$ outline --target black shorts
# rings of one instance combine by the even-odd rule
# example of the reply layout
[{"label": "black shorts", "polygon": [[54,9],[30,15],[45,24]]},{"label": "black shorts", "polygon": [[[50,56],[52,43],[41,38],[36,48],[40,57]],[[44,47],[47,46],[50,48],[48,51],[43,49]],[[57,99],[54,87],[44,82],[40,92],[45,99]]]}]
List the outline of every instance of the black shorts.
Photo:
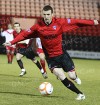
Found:
[{"label": "black shorts", "polygon": [[74,64],[71,58],[67,52],[65,52],[65,53],[59,56],[50,58],[46,58],[48,65],[48,66],[51,71],[55,68],[61,68],[66,72],[73,70],[75,68],[74,65]]},{"label": "black shorts", "polygon": [[28,48],[19,48],[17,51],[17,53],[19,53],[25,56],[29,59],[33,60],[35,58],[35,54],[32,48],[30,47],[26,47]]}]

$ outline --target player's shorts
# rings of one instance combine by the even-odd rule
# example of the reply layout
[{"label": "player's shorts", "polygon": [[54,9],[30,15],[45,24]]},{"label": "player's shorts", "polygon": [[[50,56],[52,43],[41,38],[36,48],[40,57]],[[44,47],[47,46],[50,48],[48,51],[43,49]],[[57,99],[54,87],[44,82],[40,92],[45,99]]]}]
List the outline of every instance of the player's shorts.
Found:
[{"label": "player's shorts", "polygon": [[73,70],[75,68],[74,65],[74,64],[71,58],[67,52],[65,52],[65,53],[56,57],[48,58],[46,58],[48,65],[49,68],[52,72],[54,68],[61,68],[66,72]]},{"label": "player's shorts", "polygon": [[29,59],[33,60],[35,57],[35,53],[34,53],[32,48],[30,47],[26,47],[28,48],[19,48],[17,51],[17,53],[19,53],[25,56]]},{"label": "player's shorts", "polygon": [[38,48],[37,49],[37,53],[39,56],[40,53],[44,53],[43,50],[44,49]]},{"label": "player's shorts", "polygon": [[9,50],[13,52],[15,51],[15,47],[11,46],[6,46],[6,50]]}]

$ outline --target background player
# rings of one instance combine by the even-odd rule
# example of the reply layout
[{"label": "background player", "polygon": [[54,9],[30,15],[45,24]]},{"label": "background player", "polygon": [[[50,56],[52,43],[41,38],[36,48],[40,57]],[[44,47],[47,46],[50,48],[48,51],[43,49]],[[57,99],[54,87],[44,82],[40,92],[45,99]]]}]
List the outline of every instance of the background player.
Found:
[{"label": "background player", "polygon": [[[41,66],[39,62],[35,57],[35,53],[33,52],[33,48],[32,44],[33,46],[32,42],[32,38],[29,42],[29,40],[25,40],[17,43],[16,46],[16,56],[17,62],[19,66],[21,69],[20,77],[21,76],[22,76],[26,74],[26,71],[23,65],[23,64],[22,60],[21,60],[23,56],[26,56],[27,58],[32,60],[37,66],[40,70],[44,78],[47,78],[47,74],[46,73]],[[20,24],[16,22],[15,24],[14,22],[14,29],[15,31],[13,33],[15,39],[19,34],[20,33],[24,31],[24,30],[21,29]]]},{"label": "background player", "polygon": [[[13,40],[14,39],[13,34],[14,29],[13,31],[12,26],[11,24],[8,24],[8,29],[2,32],[1,31],[1,36],[5,37],[5,42],[8,42]],[[10,45],[12,46],[6,46],[6,52],[8,60],[8,64],[11,64],[13,60],[15,49],[15,45]]]}]

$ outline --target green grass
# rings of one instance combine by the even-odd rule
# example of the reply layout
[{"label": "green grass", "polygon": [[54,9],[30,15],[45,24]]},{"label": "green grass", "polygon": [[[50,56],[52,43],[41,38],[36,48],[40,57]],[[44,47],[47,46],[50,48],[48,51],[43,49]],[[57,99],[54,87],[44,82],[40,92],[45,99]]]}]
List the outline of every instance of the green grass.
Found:
[{"label": "green grass", "polygon": [[[27,74],[23,77],[19,77],[20,70],[16,62],[15,56],[14,59],[13,64],[7,64],[7,59],[5,55],[0,55],[0,105],[100,105],[100,94],[99,96],[100,90],[100,67],[100,61],[98,60],[89,60],[77,59],[73,59],[76,67],[76,70],[78,74],[82,81],[82,85],[80,86],[79,86],[76,84],[77,87],[84,92],[86,96],[86,100],[82,101],[76,101],[75,99],[77,95],[64,87],[60,81],[56,79],[56,77],[47,69],[48,74],[49,78],[45,80],[42,76],[40,72],[36,66],[29,60],[28,60],[24,57],[23,59],[24,65],[27,71]],[[53,93],[49,96],[43,96],[39,93],[38,88],[41,83],[47,81],[51,83],[53,85],[54,89]]]}]

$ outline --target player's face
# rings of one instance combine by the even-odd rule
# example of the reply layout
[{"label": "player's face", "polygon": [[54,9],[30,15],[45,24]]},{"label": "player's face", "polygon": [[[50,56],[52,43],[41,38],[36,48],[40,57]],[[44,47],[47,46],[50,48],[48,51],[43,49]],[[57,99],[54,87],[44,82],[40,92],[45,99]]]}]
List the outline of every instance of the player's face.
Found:
[{"label": "player's face", "polygon": [[42,16],[44,20],[44,21],[47,25],[51,23],[52,22],[53,12],[52,14],[51,10],[45,11],[43,9],[42,14]]},{"label": "player's face", "polygon": [[14,24],[14,29],[18,34],[21,30],[21,28],[19,24]]},{"label": "player's face", "polygon": [[10,24],[8,24],[8,29],[12,29],[12,25]]}]

